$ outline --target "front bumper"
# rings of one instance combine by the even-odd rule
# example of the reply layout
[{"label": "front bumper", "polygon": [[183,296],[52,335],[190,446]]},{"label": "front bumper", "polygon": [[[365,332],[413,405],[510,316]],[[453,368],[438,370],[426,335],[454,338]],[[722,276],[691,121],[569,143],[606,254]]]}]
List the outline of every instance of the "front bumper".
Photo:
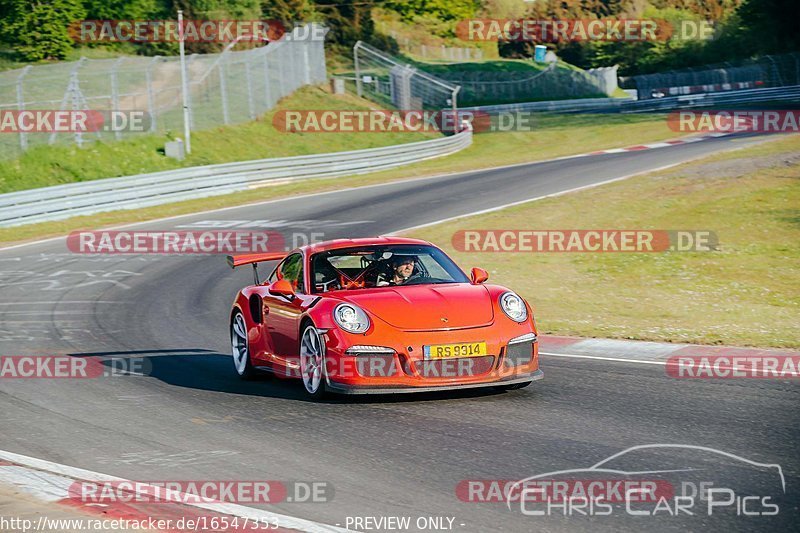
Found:
[{"label": "front bumper", "polygon": [[[511,385],[541,379],[543,375],[538,365],[538,344],[533,323],[508,323],[477,328],[412,332],[377,327],[367,334],[351,335],[336,329],[327,330],[324,337],[326,348],[326,382],[328,390],[348,394],[420,392]],[[487,356],[431,360],[424,356],[424,347],[428,345],[472,342],[486,342]],[[387,348],[380,354],[370,354],[365,350],[357,355],[348,354],[348,349],[358,347]],[[510,342],[525,336],[533,337],[525,342],[518,341],[512,346]]]},{"label": "front bumper", "polygon": [[510,385],[535,381],[543,379],[544,375],[542,369],[539,369],[529,374],[521,376],[517,375],[511,378],[475,383],[452,383],[433,386],[409,386],[403,387],[345,384],[333,382],[328,382],[327,389],[335,393],[351,395],[368,394],[390,394],[424,392],[468,389]]}]

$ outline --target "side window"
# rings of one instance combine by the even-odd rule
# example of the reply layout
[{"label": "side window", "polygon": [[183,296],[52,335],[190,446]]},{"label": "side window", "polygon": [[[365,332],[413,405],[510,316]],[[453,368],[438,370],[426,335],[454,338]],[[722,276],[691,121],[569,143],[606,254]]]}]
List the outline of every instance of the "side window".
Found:
[{"label": "side window", "polygon": [[279,279],[280,279],[279,275],[281,267],[282,267],[283,263],[280,263],[273,271],[271,275],[269,277],[267,281],[269,284],[273,283]]},{"label": "side window", "polygon": [[276,269],[270,277],[271,283],[279,279],[284,279],[290,282],[297,293],[305,293],[305,289],[303,279],[303,262],[302,255],[298,253],[287,257]]}]

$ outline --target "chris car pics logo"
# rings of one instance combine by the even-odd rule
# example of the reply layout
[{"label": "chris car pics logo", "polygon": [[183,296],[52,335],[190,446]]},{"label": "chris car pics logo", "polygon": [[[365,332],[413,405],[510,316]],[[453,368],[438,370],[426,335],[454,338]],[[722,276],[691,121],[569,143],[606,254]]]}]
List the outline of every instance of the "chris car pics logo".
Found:
[{"label": "chris car pics logo", "polygon": [[775,516],[788,505],[785,478],[780,464],[759,462],[729,452],[704,446],[676,444],[648,444],[630,447],[591,466],[548,472],[531,476],[507,485],[503,490],[508,509],[518,509],[523,515],[532,517],[553,516],[600,516],[623,515],[641,517],[696,517],[702,520],[722,516],[761,518]]}]

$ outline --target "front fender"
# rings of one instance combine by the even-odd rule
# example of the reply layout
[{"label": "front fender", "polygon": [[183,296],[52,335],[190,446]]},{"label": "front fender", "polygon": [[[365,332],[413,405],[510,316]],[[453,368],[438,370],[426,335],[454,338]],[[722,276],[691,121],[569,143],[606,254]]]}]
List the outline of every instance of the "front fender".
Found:
[{"label": "front fender", "polygon": [[[503,320],[510,320],[500,307],[499,299],[502,294],[509,291],[510,291],[520,294],[506,287],[498,285],[492,285],[486,284],[485,286],[489,292],[492,303],[495,307],[495,315]],[[528,320],[524,323],[530,323],[533,328],[534,333],[538,335],[538,331],[536,325],[533,308],[527,300],[520,295],[520,296],[525,304],[528,312]]]},{"label": "front fender", "polygon": [[344,301],[328,298],[322,298],[320,301],[305,313],[306,317],[310,318],[318,329],[329,329],[338,328],[333,318],[333,310]]}]

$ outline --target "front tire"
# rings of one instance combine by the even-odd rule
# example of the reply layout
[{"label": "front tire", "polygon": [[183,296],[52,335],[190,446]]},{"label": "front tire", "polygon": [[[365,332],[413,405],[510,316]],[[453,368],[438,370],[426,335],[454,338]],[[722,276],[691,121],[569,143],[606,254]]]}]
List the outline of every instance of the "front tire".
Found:
[{"label": "front tire", "polygon": [[250,354],[246,323],[242,313],[237,311],[231,322],[231,340],[233,361],[235,370],[241,379],[246,380],[251,380],[255,379],[257,372],[252,365]]},{"label": "front tire", "polygon": [[303,331],[300,341],[300,371],[304,389],[308,398],[316,401],[321,399],[326,395],[324,344],[317,329],[310,323]]}]

